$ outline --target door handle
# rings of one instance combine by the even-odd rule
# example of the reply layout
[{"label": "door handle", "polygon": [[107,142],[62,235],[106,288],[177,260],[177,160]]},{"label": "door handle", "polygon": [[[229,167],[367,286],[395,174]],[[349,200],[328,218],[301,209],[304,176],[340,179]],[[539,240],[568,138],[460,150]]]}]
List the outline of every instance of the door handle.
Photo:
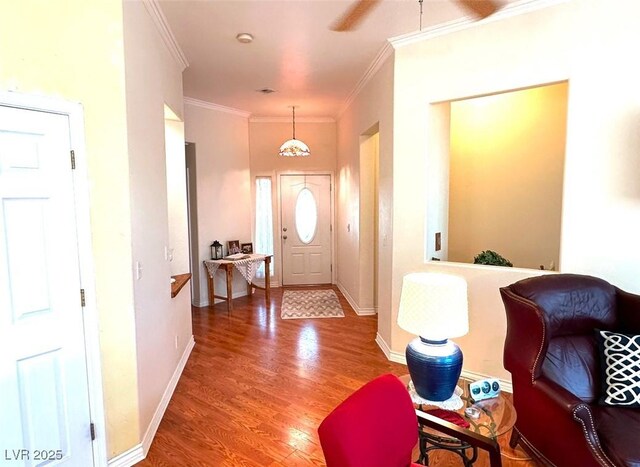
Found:
[{"label": "door handle", "polygon": [[288,238],[287,235],[283,235],[282,239],[283,238],[285,240]]},{"label": "door handle", "polygon": [[284,232],[287,232],[287,228],[285,226],[283,229]]}]

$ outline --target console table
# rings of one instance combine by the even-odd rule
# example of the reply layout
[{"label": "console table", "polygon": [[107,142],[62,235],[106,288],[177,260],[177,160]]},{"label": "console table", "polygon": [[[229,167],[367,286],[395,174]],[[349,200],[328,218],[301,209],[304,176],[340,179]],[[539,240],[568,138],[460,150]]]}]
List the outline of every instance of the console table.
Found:
[{"label": "console table", "polygon": [[[247,294],[251,296],[253,288],[260,289],[265,291],[265,299],[268,307],[270,300],[270,269],[271,255],[251,254],[249,258],[233,261],[221,259],[219,260],[203,260],[204,266],[207,272],[207,277],[209,300],[210,306],[214,306],[215,298],[226,300],[228,312],[233,309],[232,296],[232,286],[234,269],[237,269],[243,276],[247,282]],[[226,283],[226,296],[216,295],[215,292],[214,278],[215,272],[220,268],[225,271]],[[265,283],[264,287],[252,283],[257,270],[262,261],[265,265]]]}]

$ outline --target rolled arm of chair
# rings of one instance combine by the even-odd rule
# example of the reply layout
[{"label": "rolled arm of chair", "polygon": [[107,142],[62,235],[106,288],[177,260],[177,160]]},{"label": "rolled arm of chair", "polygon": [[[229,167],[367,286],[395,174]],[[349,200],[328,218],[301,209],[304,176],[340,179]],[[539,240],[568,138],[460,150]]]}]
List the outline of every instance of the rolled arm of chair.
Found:
[{"label": "rolled arm of chair", "polygon": [[615,465],[609,460],[600,443],[595,427],[591,410],[588,405],[583,403],[576,406],[573,410],[573,419],[581,423],[585,437],[591,450],[602,466],[615,467]]},{"label": "rolled arm of chair", "polygon": [[593,454],[598,460],[601,465],[615,467],[607,457],[601,446],[595,427],[592,413],[589,405],[564,388],[553,381],[545,377],[541,377],[534,382],[534,388],[549,402],[558,410],[566,413],[570,418],[574,422],[578,425]]},{"label": "rolled arm of chair", "polygon": [[577,407],[581,405],[585,405],[582,400],[566,389],[555,382],[543,376],[542,376],[534,381],[534,388],[542,394],[544,398],[553,403],[558,408],[571,415]]},{"label": "rolled arm of chair", "polygon": [[626,292],[620,289],[616,289],[616,297],[618,312],[621,317],[624,330],[633,333],[640,333],[640,296]]}]

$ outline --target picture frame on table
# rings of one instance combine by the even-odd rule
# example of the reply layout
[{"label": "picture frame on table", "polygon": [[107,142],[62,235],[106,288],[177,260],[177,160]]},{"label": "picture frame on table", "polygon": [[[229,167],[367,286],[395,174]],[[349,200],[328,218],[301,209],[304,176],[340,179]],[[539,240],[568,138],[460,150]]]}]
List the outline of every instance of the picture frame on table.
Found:
[{"label": "picture frame on table", "polygon": [[251,243],[243,243],[239,246],[241,247],[241,252],[244,254],[253,254],[253,244]]},{"label": "picture frame on table", "polygon": [[241,253],[240,243],[239,240],[231,240],[233,241],[228,241],[227,244],[228,255],[238,254]]}]

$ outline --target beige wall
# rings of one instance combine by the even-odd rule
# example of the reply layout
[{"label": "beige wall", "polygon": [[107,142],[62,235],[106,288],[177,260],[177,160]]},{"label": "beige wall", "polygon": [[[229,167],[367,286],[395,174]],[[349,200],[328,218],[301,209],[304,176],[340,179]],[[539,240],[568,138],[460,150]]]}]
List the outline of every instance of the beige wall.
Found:
[{"label": "beige wall", "polygon": [[251,175],[287,171],[299,172],[308,171],[335,171],[336,163],[336,123],[331,121],[315,121],[296,118],[296,138],[303,141],[309,146],[311,153],[310,157],[300,157],[290,158],[279,156],[278,152],[281,145],[292,137],[292,122],[250,121],[249,127]]},{"label": "beige wall", "polygon": [[[248,118],[192,104],[185,104],[185,121],[186,141],[195,143],[196,161],[197,207],[198,227],[198,268],[193,267],[194,280],[199,281],[200,297],[193,297],[195,306],[206,306],[208,302],[206,277],[203,270],[202,261],[210,258],[210,245],[216,239],[225,245],[228,240],[251,241],[251,214],[252,210],[249,168],[249,131]],[[246,295],[246,282],[240,274],[235,274],[233,286],[234,296]],[[225,283],[222,273],[217,273],[216,278],[216,287],[218,291],[225,291]]]},{"label": "beige wall", "polygon": [[338,247],[337,257],[338,269],[338,284],[356,310],[369,307],[370,293],[366,292],[361,297],[361,290],[364,273],[361,269],[360,255],[361,243],[366,247],[360,239],[360,179],[359,174],[361,137],[371,133],[372,128],[378,125],[379,135],[379,244],[378,332],[385,341],[390,341],[393,324],[390,320],[391,296],[391,282],[392,208],[391,204],[393,184],[392,180],[393,168],[393,99],[394,67],[393,58],[389,57],[373,77],[361,90],[356,98],[338,119],[337,198],[337,212],[336,231]]},{"label": "beige wall", "polygon": [[[281,248],[279,226],[278,175],[282,173],[322,172],[335,174],[337,145],[336,123],[325,119],[296,119],[296,138],[301,140],[309,146],[311,153],[310,157],[283,157],[278,155],[279,148],[284,142],[292,137],[292,122],[270,121],[249,121],[249,135],[251,186],[251,201],[255,210],[255,176],[272,176],[272,189],[274,233],[274,258],[272,263],[275,273],[272,279],[274,285],[281,284]],[[251,216],[252,232],[255,232],[255,211],[251,210]]]},{"label": "beige wall", "polygon": [[448,261],[472,263],[475,256],[484,250],[496,251],[513,263],[515,267],[535,269],[559,267],[560,236],[568,87],[565,82],[553,85],[452,102],[451,107],[451,129],[449,195]]},{"label": "beige wall", "polygon": [[[170,293],[171,266],[165,255],[165,247],[170,247],[166,167],[164,104],[168,105],[179,118],[182,114],[182,69],[169,52],[142,2],[124,2],[124,39],[125,49],[128,145],[130,165],[130,179],[133,262],[142,265],[142,274],[134,283],[140,433],[148,440],[152,420],[191,337],[191,315],[188,296],[190,288],[184,288],[176,299],[172,299]],[[184,141],[181,123],[174,124],[175,138]],[[182,167],[184,167],[184,143],[181,144]]]},{"label": "beige wall", "polygon": [[359,160],[359,222],[358,226],[359,232],[359,303],[359,313],[371,313],[375,312],[376,297],[373,296],[378,291],[373,281],[377,281],[377,236],[378,218],[377,213],[378,205],[377,201],[378,191],[377,182],[378,178],[379,140],[378,126],[377,125],[370,131],[374,134],[361,136]]},{"label": "beige wall", "polygon": [[89,170],[91,225],[98,311],[100,324],[100,341],[107,430],[108,452],[111,457],[130,448],[140,441],[138,413],[136,350],[131,260],[131,220],[129,194],[129,169],[126,122],[122,3],[108,0],[49,2],[27,1],[5,2],[0,17],[0,89],[53,97],[81,103],[84,108],[85,136]]},{"label": "beige wall", "polygon": [[[640,189],[635,168],[639,167],[640,141],[637,130],[637,110],[640,100],[637,83],[640,78],[640,66],[629,58],[633,44],[640,40],[640,32],[632,20],[640,15],[640,4],[630,0],[616,2],[616,7],[603,0],[581,0],[562,4],[519,16],[477,25],[468,29],[397,48],[395,65],[393,203],[394,208],[393,279],[392,307],[388,318],[393,324],[390,345],[392,352],[402,353],[411,336],[395,325],[402,278],[407,272],[444,267],[435,263],[424,264],[424,227],[426,212],[428,143],[425,130],[431,125],[429,104],[438,102],[567,80],[570,85],[562,218],[561,261],[563,271],[595,274],[631,291],[639,292],[640,249],[634,247],[640,234]],[[505,312],[495,288],[539,271],[513,271],[509,274],[495,268],[476,266],[472,288],[478,292],[471,295],[471,329],[464,341],[465,369],[479,373],[500,375],[504,337],[501,332],[488,346],[482,335],[486,328],[472,325],[479,322],[500,326]],[[450,272],[466,275],[470,266],[451,265]]]}]

